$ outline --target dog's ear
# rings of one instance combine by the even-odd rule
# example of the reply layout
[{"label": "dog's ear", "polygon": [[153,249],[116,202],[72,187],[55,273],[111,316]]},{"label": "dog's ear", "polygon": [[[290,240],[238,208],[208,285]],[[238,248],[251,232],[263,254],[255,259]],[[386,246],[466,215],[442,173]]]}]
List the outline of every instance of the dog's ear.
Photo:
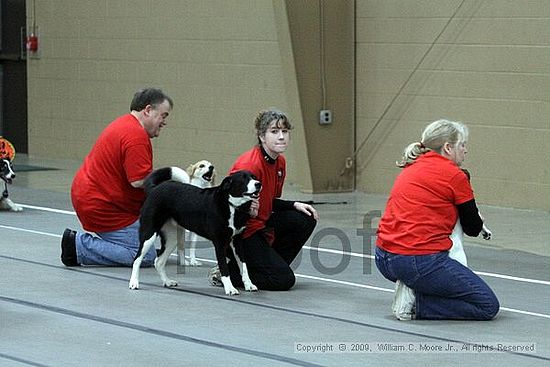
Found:
[{"label": "dog's ear", "polygon": [[194,176],[194,172],[196,168],[196,164],[191,164],[187,167],[186,171],[191,178]]},{"label": "dog's ear", "polygon": [[211,179],[212,185],[215,185],[217,174],[215,169],[214,169],[212,174],[212,178]]},{"label": "dog's ear", "polygon": [[225,177],[220,185],[220,187],[223,192],[230,192],[231,188],[232,178],[231,176],[226,176],[228,177]]}]

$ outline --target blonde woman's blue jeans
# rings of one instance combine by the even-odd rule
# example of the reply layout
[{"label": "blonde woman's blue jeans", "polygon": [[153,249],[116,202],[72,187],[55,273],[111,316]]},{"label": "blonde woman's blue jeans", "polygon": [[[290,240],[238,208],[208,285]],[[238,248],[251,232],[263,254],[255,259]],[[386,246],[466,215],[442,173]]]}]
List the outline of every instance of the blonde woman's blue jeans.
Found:
[{"label": "blonde woman's blue jeans", "polygon": [[384,277],[394,282],[399,279],[414,291],[416,298],[416,319],[492,320],[499,311],[499,303],[497,297],[486,283],[469,268],[450,258],[447,251],[428,255],[400,255],[391,253],[377,247],[376,251],[375,260],[377,267]]}]

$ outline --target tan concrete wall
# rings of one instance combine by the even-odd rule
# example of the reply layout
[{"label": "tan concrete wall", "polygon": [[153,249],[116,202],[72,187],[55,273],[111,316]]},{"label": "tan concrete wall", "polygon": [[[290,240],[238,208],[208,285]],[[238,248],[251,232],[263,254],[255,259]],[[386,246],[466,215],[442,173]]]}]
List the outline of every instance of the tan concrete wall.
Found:
[{"label": "tan concrete wall", "polygon": [[[30,156],[82,159],[90,149],[100,131],[117,116],[127,112],[134,91],[144,86],[159,86],[174,99],[175,107],[161,136],[153,140],[156,166],[175,165],[184,167],[200,159],[210,159],[223,176],[236,157],[256,143],[253,122],[258,110],[273,106],[288,112],[295,126],[287,155],[289,167],[288,181],[296,183],[306,190],[311,190],[311,180],[300,105],[296,103],[297,87],[294,69],[287,61],[293,59],[284,0],[36,0],[36,17],[40,32],[41,58],[28,60],[29,152]],[[32,22],[31,3],[27,2],[28,23]]]},{"label": "tan concrete wall", "polygon": [[[354,145],[330,144],[331,131],[307,132],[303,123],[315,125],[314,91],[303,101],[299,82],[315,77],[316,65],[306,70],[313,74],[303,75],[291,41],[292,37],[285,0],[54,0],[36,0],[37,21],[41,34],[41,58],[28,61],[29,155],[51,158],[83,158],[104,126],[115,117],[127,111],[132,92],[146,84],[161,87],[174,98],[176,106],[168,126],[155,142],[155,165],[184,165],[204,157],[213,161],[223,174],[238,154],[255,143],[252,122],[259,108],[274,106],[289,112],[296,127],[288,153],[290,182],[298,183],[302,189],[320,191],[334,187],[332,167],[324,171],[323,161],[329,167]],[[550,4],[544,0],[521,2],[510,0],[356,0],[356,60],[342,60],[343,69],[356,62],[356,105],[355,132],[351,123],[338,131],[338,138],[355,134],[358,147],[370,133],[370,138],[356,156],[357,190],[387,194],[398,171],[394,166],[405,145],[419,138],[422,128],[429,122],[442,117],[464,121],[471,129],[467,166],[472,172],[478,202],[502,206],[550,209],[550,154],[547,142],[550,137],[550,75]],[[330,33],[328,50],[344,41]],[[298,6],[311,7],[320,3],[315,0],[299,0]],[[373,126],[394,98],[394,103],[374,131]],[[328,0],[322,2],[330,14],[337,1]],[[343,88],[339,79],[327,94]],[[342,30],[342,24],[328,18],[327,27],[334,23]],[[337,109],[351,105],[337,102]],[[442,36],[431,46],[444,28]]]},{"label": "tan concrete wall", "polygon": [[[302,109],[314,193],[354,190],[354,170],[344,170],[346,158],[353,154],[354,124],[354,74],[355,70],[354,47],[354,0],[286,0],[299,93],[299,100]],[[320,125],[320,110],[330,110],[332,114],[332,124]]]},{"label": "tan concrete wall", "polygon": [[[422,129],[427,123],[440,118],[459,120],[470,126],[469,152],[465,165],[473,173],[473,183],[478,202],[501,206],[550,209],[550,145],[546,143],[550,138],[550,43],[550,2],[542,0],[529,2],[506,0],[487,1],[463,0],[357,0],[357,144],[361,144],[370,132],[370,138],[358,155],[358,189],[375,193],[387,193],[399,171],[394,165],[406,144],[419,140]],[[395,101],[375,130],[371,131],[394,97]],[[432,48],[432,44],[443,29],[442,35]],[[411,74],[410,82],[399,92]]]}]

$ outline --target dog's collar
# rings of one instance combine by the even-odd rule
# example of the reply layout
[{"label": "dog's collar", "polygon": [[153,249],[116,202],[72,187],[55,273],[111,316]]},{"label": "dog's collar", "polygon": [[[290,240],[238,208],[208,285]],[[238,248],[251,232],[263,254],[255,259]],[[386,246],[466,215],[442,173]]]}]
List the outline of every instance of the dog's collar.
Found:
[{"label": "dog's collar", "polygon": [[262,145],[259,145],[261,152],[265,161],[270,164],[275,164],[276,160],[269,156],[269,155],[265,150]]}]

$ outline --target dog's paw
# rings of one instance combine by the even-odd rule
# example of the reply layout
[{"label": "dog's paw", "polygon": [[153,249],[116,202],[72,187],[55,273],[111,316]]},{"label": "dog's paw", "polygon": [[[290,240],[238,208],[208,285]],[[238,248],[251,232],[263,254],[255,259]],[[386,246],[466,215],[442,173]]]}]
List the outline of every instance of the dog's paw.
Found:
[{"label": "dog's paw", "polygon": [[229,276],[222,276],[221,278],[224,288],[225,294],[228,295],[237,295],[240,293],[239,292],[232,284]]},{"label": "dog's paw", "polygon": [[134,290],[138,290],[139,288],[139,281],[135,280],[136,279],[131,279],[129,283],[129,289]]},{"label": "dog's paw", "polygon": [[249,282],[250,283],[245,283],[244,286],[245,290],[250,292],[254,292],[258,291],[258,288],[253,283]]},{"label": "dog's paw", "polygon": [[23,207],[20,206],[16,204],[14,204],[10,209],[11,211],[18,212],[23,211]]},{"label": "dog's paw", "polygon": [[235,288],[233,287],[228,288],[230,289],[225,289],[225,294],[228,295],[239,295],[239,291]]},{"label": "dog's paw", "polygon": [[185,265],[188,266],[195,266],[193,267],[201,266],[202,264],[202,262],[201,262],[195,258],[190,258],[192,259],[185,259]]},{"label": "dog's paw", "polygon": [[16,204],[8,198],[0,198],[0,210],[4,210],[8,211],[17,212],[23,211],[23,207],[17,204]]},{"label": "dog's paw", "polygon": [[492,232],[484,225],[483,224],[483,228],[481,232],[483,239],[488,240],[490,240],[492,236]]},{"label": "dog's paw", "polygon": [[175,287],[179,284],[174,280],[168,279],[165,281],[164,282],[164,287],[170,288]]}]

